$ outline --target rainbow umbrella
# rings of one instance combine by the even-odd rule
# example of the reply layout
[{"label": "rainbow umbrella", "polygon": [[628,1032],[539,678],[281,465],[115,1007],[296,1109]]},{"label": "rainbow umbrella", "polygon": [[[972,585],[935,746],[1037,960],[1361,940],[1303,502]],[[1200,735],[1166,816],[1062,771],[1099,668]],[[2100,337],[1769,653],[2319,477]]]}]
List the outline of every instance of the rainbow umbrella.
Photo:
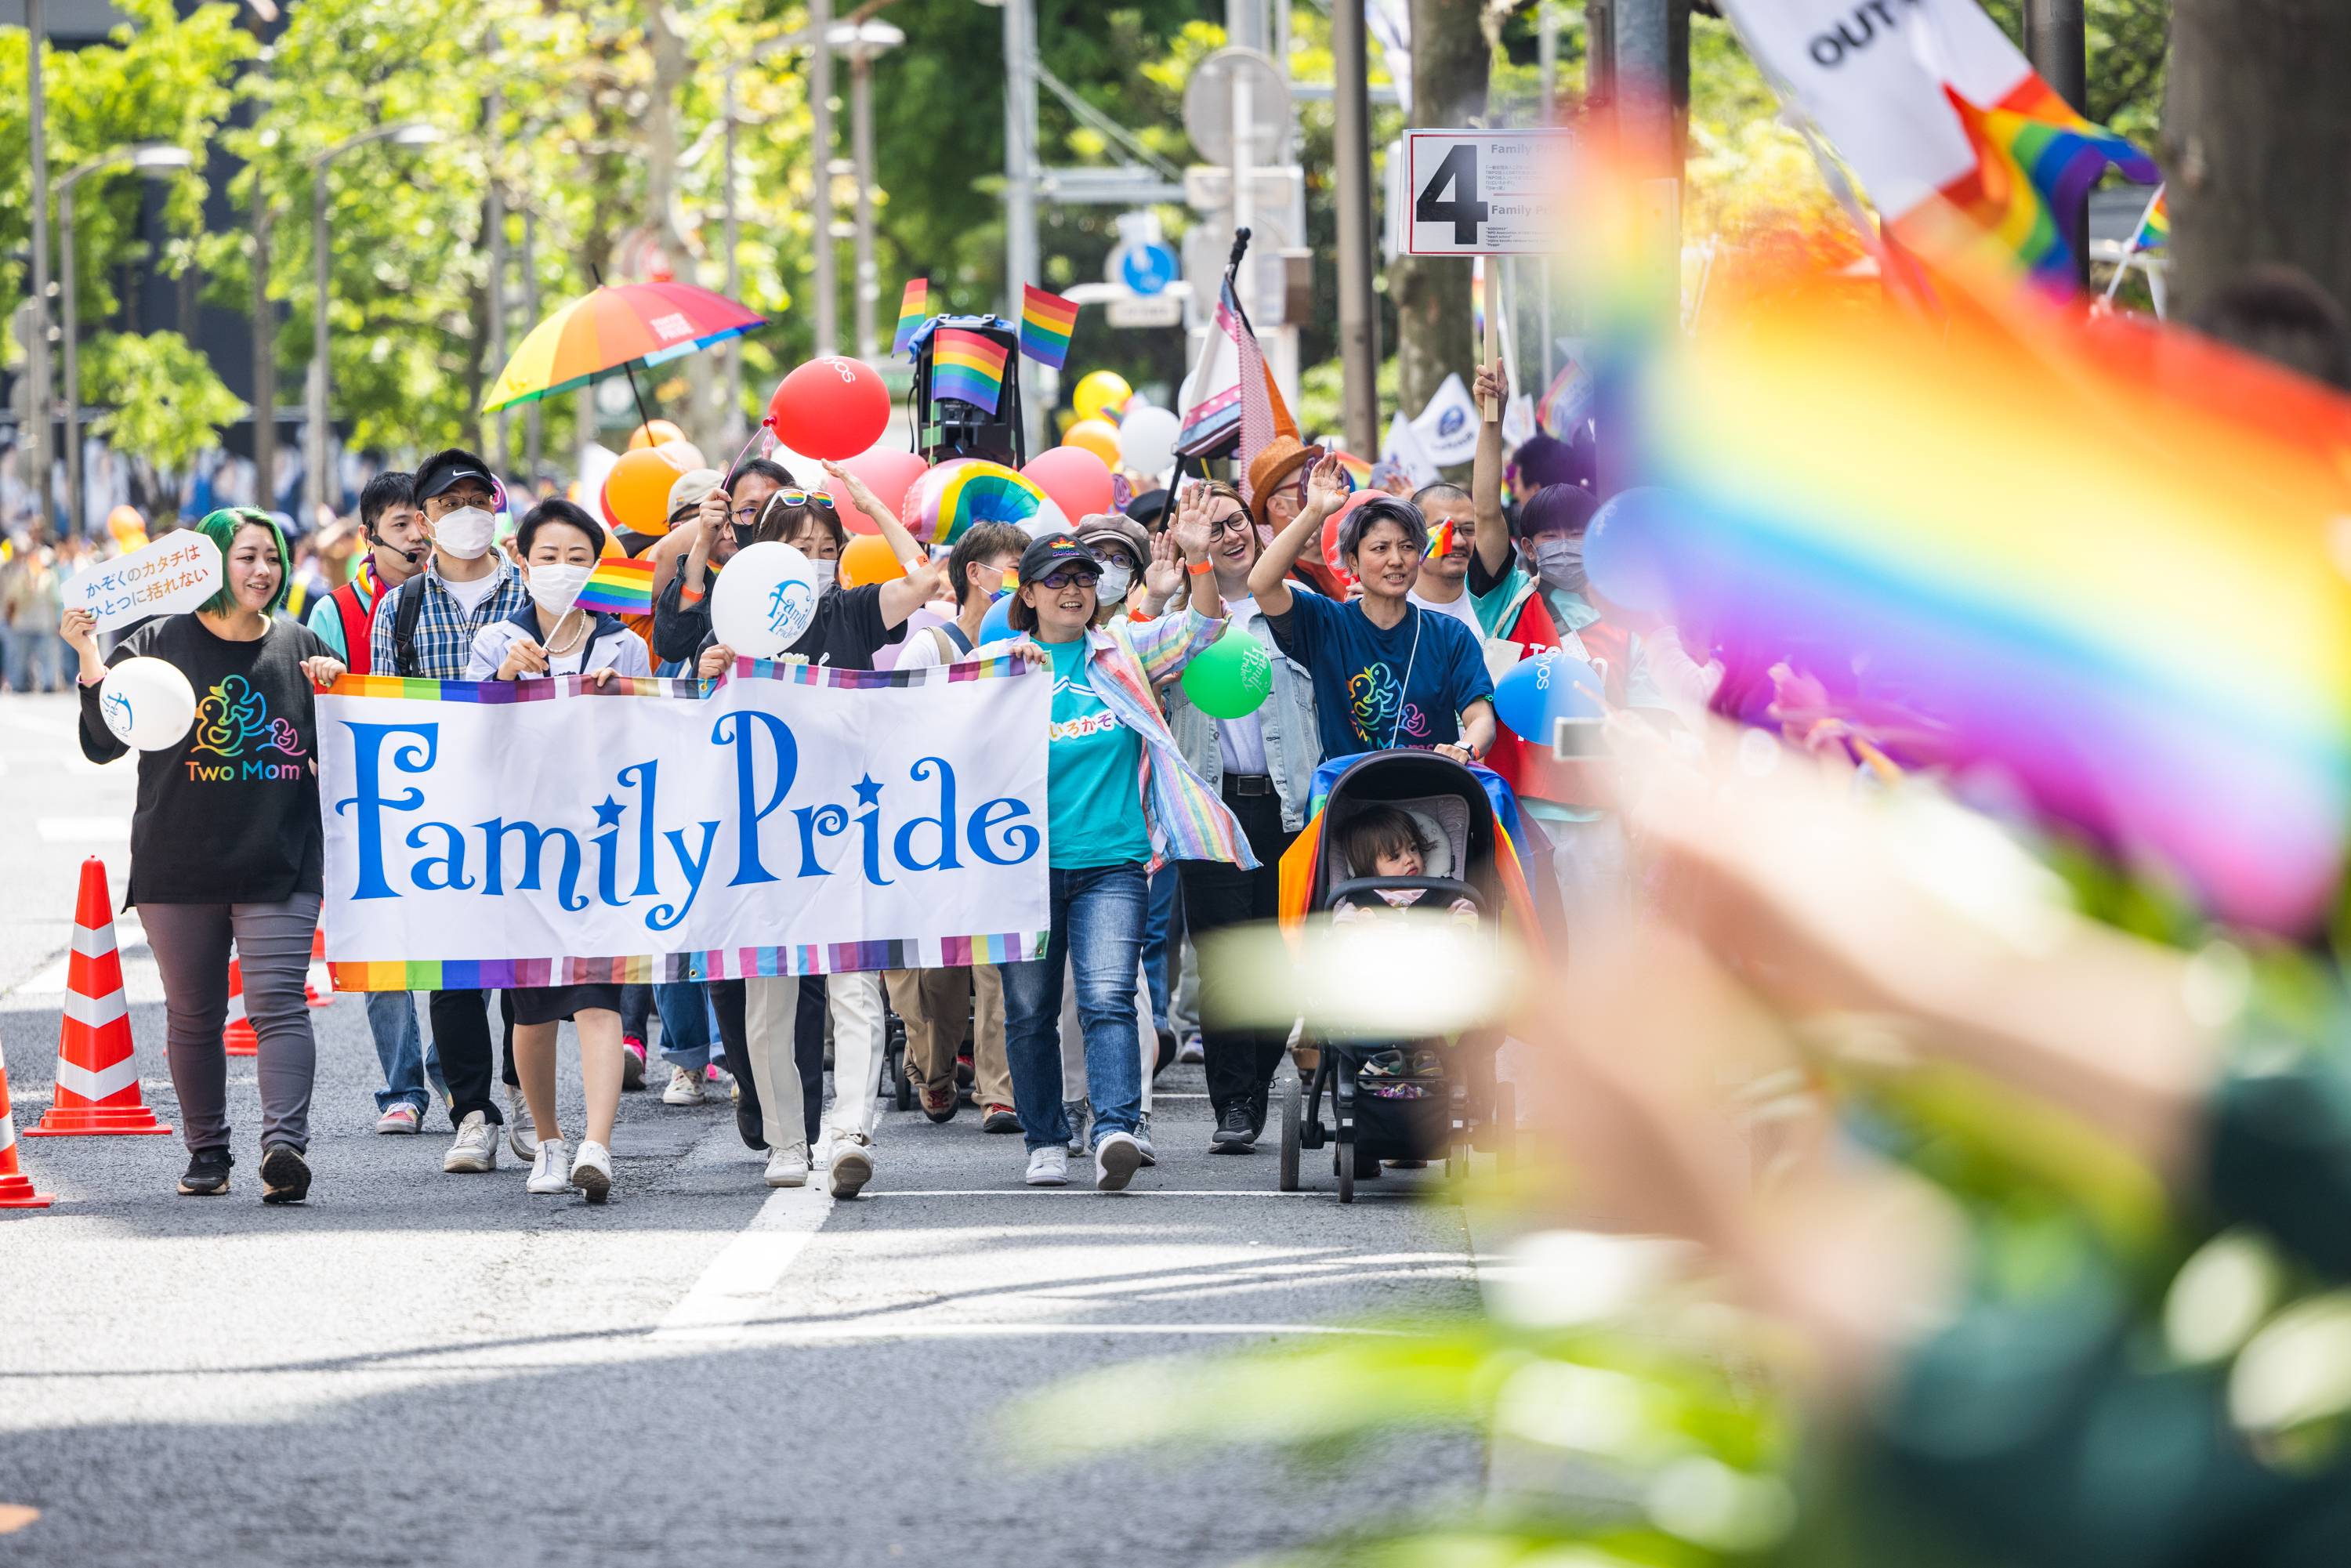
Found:
[{"label": "rainbow umbrella", "polygon": [[488,413],[577,389],[610,374],[653,367],[763,326],[764,319],[716,293],[681,282],[606,285],[565,306],[534,328],[491,385],[482,411]]}]

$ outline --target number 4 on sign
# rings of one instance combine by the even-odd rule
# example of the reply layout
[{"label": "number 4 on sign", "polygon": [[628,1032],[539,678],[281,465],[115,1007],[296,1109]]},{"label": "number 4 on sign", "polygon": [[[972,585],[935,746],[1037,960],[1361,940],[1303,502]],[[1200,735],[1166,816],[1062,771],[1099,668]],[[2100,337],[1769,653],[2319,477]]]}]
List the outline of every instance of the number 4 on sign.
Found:
[{"label": "number 4 on sign", "polygon": [[1489,219],[1489,204],[1479,199],[1477,145],[1466,142],[1451,147],[1416,195],[1414,213],[1416,222],[1450,224],[1454,228],[1454,245],[1463,247],[1474,247],[1479,243],[1479,227]]}]

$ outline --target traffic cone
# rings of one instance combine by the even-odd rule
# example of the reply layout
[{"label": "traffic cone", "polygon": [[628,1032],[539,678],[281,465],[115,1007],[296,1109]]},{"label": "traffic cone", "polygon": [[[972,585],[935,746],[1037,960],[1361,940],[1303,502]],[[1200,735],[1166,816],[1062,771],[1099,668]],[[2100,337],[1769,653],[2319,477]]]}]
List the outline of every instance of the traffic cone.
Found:
[{"label": "traffic cone", "polygon": [[257,1036],[247,1016],[244,996],[239,959],[234,956],[230,960],[228,1009],[224,1035],[224,1052],[230,1056],[252,1056],[257,1053]]},{"label": "traffic cone", "polygon": [[336,998],[331,972],[325,959],[322,927],[314,927],[314,938],[310,962],[307,968],[305,988],[308,1005],[313,1009],[323,1009],[332,1006]]},{"label": "traffic cone", "polygon": [[52,1203],[54,1194],[36,1192],[31,1182],[20,1171],[16,1145],[16,1131],[7,1084],[5,1058],[0,1058],[0,1208],[45,1208]]},{"label": "traffic cone", "polygon": [[51,1111],[26,1135],[114,1134],[169,1134],[172,1129],[156,1120],[141,1093],[104,865],[93,856],[83,862]]}]

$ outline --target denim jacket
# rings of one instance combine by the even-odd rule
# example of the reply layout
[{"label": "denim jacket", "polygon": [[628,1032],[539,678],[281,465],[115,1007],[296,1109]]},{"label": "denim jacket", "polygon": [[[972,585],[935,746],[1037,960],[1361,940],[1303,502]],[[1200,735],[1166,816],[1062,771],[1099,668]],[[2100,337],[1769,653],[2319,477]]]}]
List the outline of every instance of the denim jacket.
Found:
[{"label": "denim jacket", "polygon": [[[1270,776],[1280,801],[1282,831],[1292,833],[1302,829],[1309,814],[1311,782],[1322,757],[1311,674],[1280,649],[1263,615],[1250,616],[1244,630],[1265,645],[1272,662],[1271,693],[1257,713]],[[1165,687],[1169,726],[1183,760],[1203,780],[1210,791],[1221,798],[1224,768],[1216,719],[1192,702],[1179,682]]]}]

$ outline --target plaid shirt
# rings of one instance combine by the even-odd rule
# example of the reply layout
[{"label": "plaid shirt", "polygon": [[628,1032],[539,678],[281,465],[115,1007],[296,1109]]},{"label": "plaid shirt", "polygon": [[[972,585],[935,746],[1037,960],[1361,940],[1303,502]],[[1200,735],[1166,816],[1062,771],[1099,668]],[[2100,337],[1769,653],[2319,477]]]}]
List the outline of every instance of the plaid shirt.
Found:
[{"label": "plaid shirt", "polygon": [[423,576],[378,599],[371,631],[371,668],[378,674],[400,674],[394,650],[393,628],[399,602],[404,591],[421,591],[424,594],[413,643],[418,677],[451,681],[464,680],[475,639],[483,628],[510,617],[531,601],[519,570],[501,553],[496,556],[496,586],[469,616],[455,600],[437,570],[437,556],[430,560]]}]

